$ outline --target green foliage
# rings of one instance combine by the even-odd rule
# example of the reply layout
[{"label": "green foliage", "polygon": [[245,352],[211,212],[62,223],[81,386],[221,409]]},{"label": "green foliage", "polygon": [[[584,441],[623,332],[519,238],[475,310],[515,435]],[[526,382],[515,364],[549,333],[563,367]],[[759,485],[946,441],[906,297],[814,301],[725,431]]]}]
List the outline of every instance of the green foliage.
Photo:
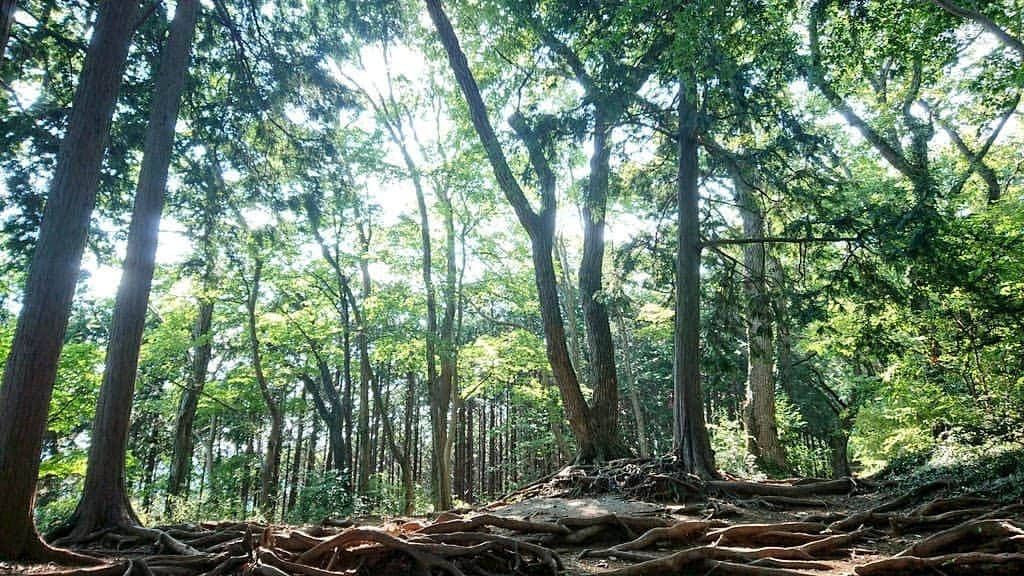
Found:
[{"label": "green foliage", "polygon": [[740,422],[721,415],[708,424],[712,448],[715,454],[715,460],[718,468],[724,472],[740,477],[754,479],[765,479],[765,473],[759,469],[752,454],[747,449],[747,436]]},{"label": "green foliage", "polygon": [[348,479],[335,472],[329,472],[324,474],[315,474],[307,479],[299,494],[296,507],[291,514],[294,519],[305,521],[313,521],[325,518],[336,518],[348,516],[356,511],[357,505],[349,486]]}]

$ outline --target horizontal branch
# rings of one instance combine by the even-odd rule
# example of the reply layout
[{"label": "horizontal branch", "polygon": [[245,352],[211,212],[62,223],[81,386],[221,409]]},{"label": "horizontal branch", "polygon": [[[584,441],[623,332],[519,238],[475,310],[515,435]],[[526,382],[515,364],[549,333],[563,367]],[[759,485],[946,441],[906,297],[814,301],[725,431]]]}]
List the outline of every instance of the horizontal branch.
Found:
[{"label": "horizontal branch", "polygon": [[753,238],[741,238],[717,239],[703,240],[700,244],[701,247],[711,247],[727,245],[769,244],[783,244],[781,243],[800,244],[826,242],[859,242],[861,239],[857,237],[833,236],[827,236],[825,237],[775,237]]}]

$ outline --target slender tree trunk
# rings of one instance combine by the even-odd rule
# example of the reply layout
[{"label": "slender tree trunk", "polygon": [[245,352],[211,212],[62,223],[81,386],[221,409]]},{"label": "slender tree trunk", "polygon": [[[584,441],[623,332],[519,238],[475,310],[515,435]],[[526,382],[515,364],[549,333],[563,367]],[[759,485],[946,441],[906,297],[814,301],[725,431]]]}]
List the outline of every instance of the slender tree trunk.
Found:
[{"label": "slender tree trunk", "polygon": [[568,257],[564,238],[558,235],[555,240],[555,253],[561,278],[560,286],[564,303],[569,340],[570,355],[573,367],[578,375],[584,375],[586,371],[581,358],[577,311],[577,301],[575,284],[572,280],[572,274],[568,262]]},{"label": "slender tree trunk", "polygon": [[190,473],[194,439],[193,435],[194,423],[200,397],[205,384],[208,367],[212,351],[212,344],[210,340],[214,302],[208,299],[204,299],[199,302],[197,317],[192,330],[193,350],[188,386],[182,393],[177,412],[174,440],[168,482],[168,508],[174,500],[170,497],[183,495],[188,488],[188,477]]},{"label": "slender tree trunk", "polygon": [[[285,506],[284,512],[290,512],[294,509],[297,499],[299,488],[301,463],[305,418],[305,411],[301,411],[298,416],[293,443],[293,454],[289,477],[289,489]],[[302,392],[302,399],[304,405],[305,403],[305,392]]]},{"label": "slender tree trunk", "polygon": [[[746,272],[744,286],[747,302],[746,310],[747,322],[747,380],[744,412],[749,450],[759,463],[771,472],[778,473],[785,472],[788,468],[785,450],[779,440],[775,412],[775,387],[773,367],[773,352],[771,302],[767,284],[765,245],[758,243],[750,243],[743,246],[743,259]],[[739,166],[732,165],[731,174],[743,224],[744,238],[759,239],[764,237],[763,214],[754,195],[754,186],[746,179],[750,176],[743,173]]]},{"label": "slender tree trunk", "polygon": [[280,450],[283,434],[283,413],[280,400],[275,398],[263,370],[262,355],[256,322],[256,309],[259,293],[263,262],[261,256],[255,255],[253,278],[247,288],[247,330],[252,364],[258,388],[268,411],[271,420],[268,438],[260,473],[260,489],[258,501],[259,508],[266,516],[268,520],[272,518],[276,502],[280,456]]},{"label": "slender tree trunk", "polygon": [[353,383],[351,367],[351,326],[348,302],[342,295],[342,331],[343,365],[342,417],[343,433],[343,462],[337,467],[345,471],[350,486],[352,477],[353,465]]},{"label": "slender tree trunk", "polygon": [[[352,309],[357,328],[357,345],[360,357],[360,372],[359,395],[360,409],[357,432],[358,438],[358,457],[357,492],[361,495],[368,493],[370,476],[373,465],[373,454],[370,439],[370,383],[374,376],[369,356],[367,327],[364,314],[358,305],[349,285],[345,281],[343,289]],[[362,291],[364,299],[369,296],[371,286],[367,259],[361,258],[360,265],[362,280]],[[368,239],[362,231],[364,252],[368,250]]]},{"label": "slender tree trunk", "polygon": [[146,443],[147,445],[143,476],[144,492],[142,506],[144,511],[149,512],[152,510],[156,464],[158,452],[158,426],[151,426]]},{"label": "slender tree trunk", "polygon": [[[200,485],[199,496],[200,503],[204,503],[204,487],[212,486],[212,481],[214,470],[214,448],[216,444],[218,428],[217,415],[213,414],[208,433],[207,442],[205,446],[204,462],[205,466],[204,469],[203,480]],[[206,491],[206,500],[210,499],[209,488]]]},{"label": "slender tree trunk", "polygon": [[646,458],[650,456],[650,451],[648,443],[646,420],[640,398],[632,360],[632,348],[629,334],[626,329],[621,310],[617,314],[617,326],[620,336],[620,342],[619,346],[622,354],[630,399],[636,425],[638,445],[641,458]]},{"label": "slender tree trunk", "polygon": [[463,459],[465,464],[464,479],[464,500],[469,503],[474,503],[475,470],[474,465],[475,456],[474,447],[474,438],[475,432],[474,423],[475,403],[472,401],[467,401],[465,407],[466,412],[465,433],[465,446]]},{"label": "slender tree trunk", "polygon": [[51,558],[56,554],[41,541],[33,526],[33,505],[42,443],[55,377],[99,181],[99,173],[139,3],[133,1],[102,3],[79,80],[65,137],[62,142],[25,288],[23,304],[5,367],[0,396],[0,483],[5,494],[0,500],[0,560]]},{"label": "slender tree trunk", "polygon": [[677,202],[678,212],[675,319],[673,429],[673,450],[685,470],[706,478],[718,478],[704,417],[701,383],[699,334],[700,328],[700,260],[698,194],[698,112],[686,93],[686,82],[681,82],[678,110],[679,114],[679,131],[678,140],[679,154]]}]

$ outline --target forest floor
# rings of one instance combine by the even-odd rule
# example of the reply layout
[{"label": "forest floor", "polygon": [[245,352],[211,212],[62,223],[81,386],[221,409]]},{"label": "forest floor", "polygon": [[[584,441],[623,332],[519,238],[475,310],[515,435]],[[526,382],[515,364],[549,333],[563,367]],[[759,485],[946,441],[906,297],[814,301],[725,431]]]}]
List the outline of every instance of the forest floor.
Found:
[{"label": "forest floor", "polygon": [[759,482],[732,480],[706,482],[674,471],[671,460],[628,460],[601,467],[570,467],[481,509],[446,512],[431,518],[397,519],[385,522],[329,521],[313,526],[270,526],[247,523],[212,523],[170,526],[140,534],[102,533],[75,549],[111,560],[110,565],[72,570],[54,566],[6,567],[7,572],[65,576],[130,575],[213,576],[228,574],[322,576],[412,574],[448,574],[454,576],[513,574],[652,576],[679,574],[766,576],[1024,574],[1024,502],[1006,502],[997,491],[972,492],[943,477],[906,486],[847,478],[835,480],[800,479]]}]

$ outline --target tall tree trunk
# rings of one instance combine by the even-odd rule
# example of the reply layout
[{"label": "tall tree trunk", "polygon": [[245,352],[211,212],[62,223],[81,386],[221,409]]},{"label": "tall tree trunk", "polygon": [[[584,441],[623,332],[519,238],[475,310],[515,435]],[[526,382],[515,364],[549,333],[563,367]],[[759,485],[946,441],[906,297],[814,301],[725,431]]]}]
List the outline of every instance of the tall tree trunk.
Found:
[{"label": "tall tree trunk", "polygon": [[8,41],[14,12],[16,8],[16,0],[0,0],[0,62],[6,54],[6,48]]},{"label": "tall tree trunk", "polygon": [[[788,468],[785,450],[779,440],[775,411],[775,387],[773,367],[773,356],[774,352],[772,335],[771,302],[766,274],[766,250],[764,244],[756,243],[743,244],[743,260],[746,271],[744,289],[746,297],[747,373],[746,396],[744,411],[749,451],[765,469],[774,473],[785,472]],[[730,169],[743,226],[744,238],[755,240],[764,238],[763,213],[755,196],[755,187],[746,179],[751,176],[744,174],[739,166],[733,164]]]},{"label": "tall tree trunk", "polygon": [[349,307],[347,299],[341,296],[342,326],[343,367],[342,377],[343,381],[342,404],[343,445],[344,449],[342,453],[343,462],[336,466],[339,470],[344,470],[347,481],[351,486],[353,466],[353,407],[354,403],[353,394],[353,383],[351,365],[351,325]]},{"label": "tall tree trunk", "polygon": [[463,499],[467,502],[472,504],[475,500],[474,494],[475,480],[475,473],[474,462],[475,458],[474,445],[474,438],[475,432],[474,423],[475,403],[472,401],[467,401],[465,405],[466,414],[465,433],[465,441],[464,462],[465,466],[464,479],[464,494]]},{"label": "tall tree trunk", "polygon": [[260,472],[260,487],[258,506],[268,520],[272,518],[276,502],[280,456],[284,422],[281,401],[275,398],[263,370],[262,355],[256,322],[256,307],[258,302],[263,262],[262,258],[258,253],[255,257],[253,276],[247,287],[247,330],[251,359],[257,385],[270,417],[271,424]]},{"label": "tall tree trunk", "polygon": [[611,127],[599,107],[595,113],[594,146],[582,210],[584,226],[584,246],[579,272],[580,296],[588,342],[591,373],[590,383],[593,393],[590,413],[594,438],[595,460],[608,460],[629,455],[629,450],[621,440],[618,428],[618,385],[614,346],[607,309],[602,296],[605,243],[604,237],[610,168],[609,164]]},{"label": "tall tree trunk", "polygon": [[575,284],[572,280],[572,275],[568,261],[567,251],[564,238],[560,235],[555,238],[555,254],[561,276],[560,285],[564,304],[569,341],[570,355],[573,367],[578,375],[586,374],[586,369],[582,362],[580,351],[580,340],[578,327],[577,306],[577,298]]},{"label": "tall tree trunk", "polygon": [[585,401],[568,351],[564,324],[562,319],[552,255],[557,204],[554,175],[550,168],[541,139],[518,112],[510,118],[510,124],[529,152],[530,161],[539,182],[540,212],[534,211],[509,165],[487,115],[487,110],[454,30],[439,0],[426,0],[427,7],[449,59],[450,65],[468,104],[472,122],[501,188],[531,240],[531,248],[546,343],[546,353],[570,423],[574,431],[581,461],[598,460],[619,453],[623,444],[609,431],[612,391],[605,390],[602,397],[596,399],[601,406],[596,429],[591,419],[590,408]]},{"label": "tall tree trunk", "polygon": [[[299,489],[301,462],[303,452],[302,448],[303,442],[305,418],[305,410],[301,410],[298,416],[293,443],[293,453],[289,476],[289,490],[287,496],[285,507],[283,512],[291,512],[295,506]],[[303,405],[305,405],[305,392],[304,390],[301,397]]]},{"label": "tall tree trunk", "polygon": [[[370,438],[370,384],[374,376],[370,361],[366,320],[363,311],[359,306],[349,284],[345,281],[342,288],[351,308],[357,328],[356,338],[360,359],[359,401],[360,409],[357,427],[358,444],[357,451],[357,493],[361,495],[368,494],[370,475],[373,468],[373,453]],[[362,280],[362,294],[364,299],[368,297],[371,289],[368,262],[364,256],[360,260],[360,265]],[[369,248],[369,238],[360,227],[364,254]]]},{"label": "tall tree trunk", "polygon": [[678,217],[675,295],[674,395],[673,402],[673,450],[685,470],[705,478],[718,478],[704,417],[700,367],[700,260],[698,194],[698,111],[688,96],[685,81],[681,81],[679,98],[678,171],[677,197]]},{"label": "tall tree trunk", "polygon": [[646,458],[650,456],[648,441],[646,421],[639,393],[633,365],[631,340],[622,315],[622,311],[618,309],[616,318],[620,341],[619,347],[622,353],[627,384],[629,388],[629,395],[635,420],[640,458]]},{"label": "tall tree trunk", "polygon": [[0,500],[0,560],[46,559],[57,554],[42,543],[33,526],[33,504],[43,437],[57,368],[99,181],[99,175],[138,6],[136,1],[102,3],[78,83],[66,134],[61,146],[25,288],[23,304],[5,367],[0,396],[0,482],[5,494]]},{"label": "tall tree trunk", "polygon": [[[205,446],[204,462],[205,466],[203,475],[204,481],[200,484],[199,497],[200,503],[204,503],[204,486],[212,486],[212,481],[214,470],[214,448],[216,444],[218,428],[217,416],[215,413],[211,419],[208,433],[207,442]],[[209,489],[206,492],[206,500],[209,500]]]},{"label": "tall tree trunk", "polygon": [[164,203],[169,166],[173,150],[174,132],[187,73],[198,10],[198,0],[182,0],[178,3],[167,41],[162,52],[159,70],[155,74],[155,86],[131,221],[127,241],[127,251],[111,324],[105,368],[93,426],[83,495],[72,518],[72,538],[82,537],[104,528],[140,525],[128,498],[125,479],[125,463],[128,432],[139,357],[155,263],[160,221]]},{"label": "tall tree trunk", "polygon": [[212,351],[211,331],[214,302],[204,297],[200,300],[192,334],[193,348],[188,385],[182,392],[178,407],[168,482],[168,510],[172,505],[173,497],[183,495],[187,490],[192,458],[194,440],[193,435],[194,423],[200,397],[205,384],[207,372]]},{"label": "tall tree trunk", "polygon": [[215,235],[218,222],[220,197],[226,192],[215,152],[211,148],[208,152],[209,167],[209,178],[205,185],[205,204],[203,208],[203,227],[200,240],[200,249],[204,260],[197,298],[197,314],[192,330],[192,350],[188,384],[182,393],[178,406],[167,487],[167,498],[164,508],[170,513],[176,497],[180,497],[187,492],[194,446],[193,429],[199,401],[204,389],[212,353],[212,324],[215,302],[211,293],[214,289],[217,252]]}]

